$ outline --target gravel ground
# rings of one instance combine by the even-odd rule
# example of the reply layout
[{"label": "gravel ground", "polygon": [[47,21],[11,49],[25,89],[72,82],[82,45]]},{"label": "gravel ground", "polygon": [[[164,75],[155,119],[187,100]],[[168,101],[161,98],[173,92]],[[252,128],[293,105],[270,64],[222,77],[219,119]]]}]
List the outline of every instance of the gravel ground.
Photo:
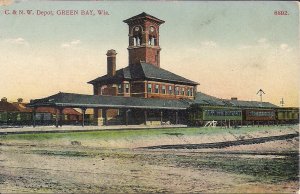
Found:
[{"label": "gravel ground", "polygon": [[[134,143],[127,142],[121,146],[102,147],[102,142],[89,144],[85,142],[81,144],[76,144],[57,142],[41,142],[7,141],[1,142],[0,151],[0,193],[11,193],[35,192],[44,193],[81,193],[85,192],[98,193],[145,193],[197,193],[201,192],[208,193],[292,193],[299,191],[298,174],[299,168],[295,167],[295,163],[299,162],[299,137],[294,137],[284,140],[275,140],[261,143],[244,145],[235,145],[223,148],[199,149],[154,149],[140,148],[150,145],[162,145],[166,144],[162,139],[148,140],[143,144],[142,142]],[[268,132],[265,136],[291,133],[283,130],[279,133]],[[257,175],[246,167],[254,164],[261,168],[253,168],[253,172],[257,171]],[[277,172],[272,169],[265,169],[271,166],[283,170]],[[232,139],[232,133],[219,139]],[[170,135],[171,140],[166,142],[176,142],[176,137]],[[253,133],[251,137],[257,138],[262,134]],[[192,142],[193,137],[186,137],[185,141]],[[284,169],[295,169],[286,174]],[[183,136],[176,143],[182,143]],[[237,169],[233,169],[231,164],[236,165]],[[270,174],[261,174],[264,170]],[[111,145],[111,142],[106,142],[106,145]],[[215,137],[211,137],[210,141]]]}]

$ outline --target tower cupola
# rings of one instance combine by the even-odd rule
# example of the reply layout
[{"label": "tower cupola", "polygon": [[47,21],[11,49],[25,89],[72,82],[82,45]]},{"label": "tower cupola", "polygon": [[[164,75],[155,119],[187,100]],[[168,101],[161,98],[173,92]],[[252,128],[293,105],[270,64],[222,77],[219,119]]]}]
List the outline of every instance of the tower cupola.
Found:
[{"label": "tower cupola", "polygon": [[123,21],[128,24],[129,28],[129,44],[128,48],[129,56],[129,65],[139,64],[142,62],[148,63],[160,67],[160,53],[161,49],[159,43],[159,26],[165,22],[159,19],[144,12],[140,14],[132,17]]}]

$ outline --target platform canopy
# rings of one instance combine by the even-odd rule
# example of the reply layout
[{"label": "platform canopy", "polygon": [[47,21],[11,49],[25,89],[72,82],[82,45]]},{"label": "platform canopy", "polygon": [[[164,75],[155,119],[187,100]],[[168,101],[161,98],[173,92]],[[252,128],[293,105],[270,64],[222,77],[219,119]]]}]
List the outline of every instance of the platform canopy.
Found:
[{"label": "platform canopy", "polygon": [[172,100],[168,99],[139,98],[133,97],[109,96],[87,95],[82,94],[66,93],[61,92],[54,95],[45,98],[33,100],[26,106],[31,107],[42,107],[44,106],[57,107],[88,108],[129,108],[152,109],[159,109],[180,110],[184,110],[189,107],[189,103],[183,100],[177,99]]}]

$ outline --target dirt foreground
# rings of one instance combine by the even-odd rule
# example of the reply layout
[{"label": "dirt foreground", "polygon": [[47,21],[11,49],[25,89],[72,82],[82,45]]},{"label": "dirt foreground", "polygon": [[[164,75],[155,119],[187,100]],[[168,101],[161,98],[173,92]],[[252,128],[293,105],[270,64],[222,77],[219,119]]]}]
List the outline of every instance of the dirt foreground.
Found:
[{"label": "dirt foreground", "polygon": [[236,140],[285,135],[297,133],[297,128],[283,127],[279,130],[273,130],[233,134],[229,133],[218,135],[189,136],[173,134],[159,138],[150,138],[134,141],[130,139],[112,139],[87,141],[87,140],[78,141],[54,140],[30,141],[22,139],[0,139],[1,146],[0,153],[0,193],[22,193],[26,192],[51,193],[146,193],[269,193],[296,193],[299,189],[299,166],[299,136],[283,139],[276,139],[260,143],[228,146],[220,148],[203,148],[199,149],[173,148],[164,149],[158,148],[150,149],[150,146],[193,144],[197,144],[232,141]]}]

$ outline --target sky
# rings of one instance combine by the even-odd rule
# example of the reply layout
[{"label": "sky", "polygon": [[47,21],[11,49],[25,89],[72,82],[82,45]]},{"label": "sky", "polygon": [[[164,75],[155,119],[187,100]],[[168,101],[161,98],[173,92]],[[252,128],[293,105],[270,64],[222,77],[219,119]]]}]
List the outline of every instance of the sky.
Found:
[{"label": "sky", "polygon": [[[106,51],[114,48],[117,52],[117,69],[128,66],[128,26],[122,21],[135,15],[145,12],[165,21],[160,27],[161,67],[182,76],[199,83],[198,90],[213,96],[226,99],[236,97],[241,100],[254,100],[259,101],[260,97],[256,94],[259,89],[264,90],[263,100],[278,105],[282,97],[286,106],[299,106],[299,27],[299,7],[297,2],[286,2],[274,1],[270,2],[256,1],[243,2],[235,1],[230,2],[214,1],[210,2],[200,1],[92,1],[58,1],[0,0],[0,97],[7,97],[9,101],[15,101],[20,97],[27,101],[31,99],[42,98],[61,92],[93,94],[93,87],[86,82],[106,74]],[[63,10],[78,10],[79,15],[57,15]],[[13,15],[13,10],[20,11],[32,10],[33,15]],[[93,10],[95,15],[81,15],[81,10]],[[98,15],[96,10],[106,10],[110,15]],[[275,15],[274,11],[282,11],[289,15]],[[53,13],[53,15],[37,15],[42,12]]]}]

